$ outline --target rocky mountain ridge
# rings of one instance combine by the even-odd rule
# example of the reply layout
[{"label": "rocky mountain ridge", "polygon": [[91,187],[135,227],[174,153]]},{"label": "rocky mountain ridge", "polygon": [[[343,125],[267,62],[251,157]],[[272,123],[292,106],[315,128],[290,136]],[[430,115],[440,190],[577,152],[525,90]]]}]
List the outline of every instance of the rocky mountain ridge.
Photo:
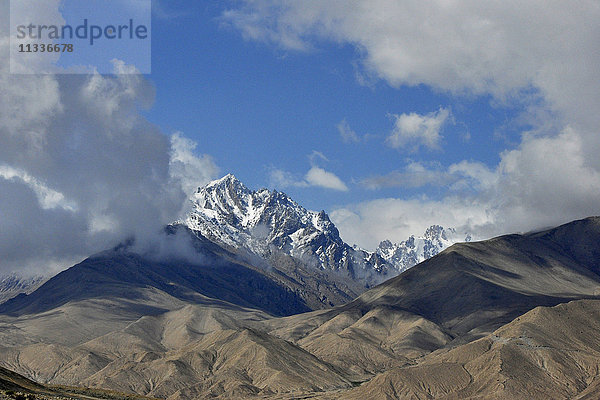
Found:
[{"label": "rocky mountain ridge", "polygon": [[[312,268],[329,275],[324,279],[347,278],[356,283],[351,290],[341,289],[346,294],[339,299],[332,293],[328,293],[324,305],[338,304],[343,297],[348,301],[369,287],[395,276],[413,266],[435,255],[456,242],[470,240],[470,236],[458,234],[454,229],[436,225],[429,227],[423,236],[413,236],[397,244],[387,240],[382,242],[373,253],[347,244],[341,239],[339,231],[324,211],[316,212],[305,209],[284,193],[265,189],[254,191],[249,189],[234,176],[229,174],[198,189],[191,197],[193,208],[185,220],[179,221],[173,226],[182,226],[194,232],[200,242],[206,243],[206,239],[233,252],[251,255],[250,264],[264,259],[267,265],[297,264],[303,266],[306,271],[302,273],[305,278]],[[0,276],[0,304],[20,294],[30,294],[51,277],[47,276],[26,277],[14,273]],[[323,279],[324,274],[314,278]]]},{"label": "rocky mountain ridge", "polygon": [[247,188],[234,175],[230,174],[199,189],[192,197],[193,210],[182,223],[191,230],[196,232],[218,244],[238,251],[242,249],[252,254],[268,259],[275,253],[281,252],[317,269],[337,272],[354,279],[365,281],[367,286],[378,283],[390,275],[391,266],[375,254],[351,247],[340,238],[339,232],[324,211],[318,212],[310,211],[301,206],[284,193],[265,189],[254,191]]},{"label": "rocky mountain ridge", "polygon": [[375,252],[392,265],[400,273],[438,254],[445,249],[456,243],[472,241],[472,236],[467,233],[459,233],[455,228],[445,228],[439,225],[431,225],[425,232],[423,236],[416,236],[412,235],[407,239],[399,243],[393,243],[389,240],[381,241]]},{"label": "rocky mountain ridge", "polygon": [[267,258],[275,251],[280,251],[316,268],[344,273],[355,279],[362,280],[369,286],[394,276],[443,250],[456,242],[470,240],[470,235],[461,235],[454,230],[435,225],[429,228],[422,237],[412,236],[396,245],[389,241],[382,242],[374,253],[347,244],[341,239],[339,231],[324,211],[318,212],[307,210],[281,191],[263,189],[256,191],[250,190],[233,175],[229,174],[198,189],[191,198],[193,210],[181,224],[218,244],[237,249],[244,249],[253,254]]}]

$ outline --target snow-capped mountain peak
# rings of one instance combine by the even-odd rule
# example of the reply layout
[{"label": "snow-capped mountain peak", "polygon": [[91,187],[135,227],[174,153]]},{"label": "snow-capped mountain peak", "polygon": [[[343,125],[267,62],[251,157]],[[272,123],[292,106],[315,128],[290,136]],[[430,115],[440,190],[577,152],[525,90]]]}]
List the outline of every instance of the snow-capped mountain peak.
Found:
[{"label": "snow-capped mountain peak", "polygon": [[435,255],[456,242],[469,241],[471,236],[437,225],[430,226],[421,237],[412,236],[396,245],[388,240],[382,242],[374,253],[347,245],[342,241],[338,230],[324,211],[319,212],[307,210],[284,193],[275,190],[261,189],[256,191],[248,188],[233,175],[229,174],[198,189],[191,199],[193,207],[192,211],[183,223],[189,228],[216,243],[227,246],[236,251],[241,249],[267,259],[275,252],[282,252],[324,270],[343,271],[353,277],[360,277],[374,283],[399,273]]},{"label": "snow-capped mountain peak", "polygon": [[11,274],[0,276],[0,304],[5,301],[22,293],[28,294],[34,291],[46,281],[50,277],[40,275],[38,276],[26,277],[12,272]]},{"label": "snow-capped mountain peak", "polygon": [[[227,238],[222,237],[221,232],[225,227],[228,234],[235,233],[232,244],[247,245],[256,235],[281,248],[287,244],[285,239],[309,235],[317,232],[331,236],[336,236],[340,240],[338,231],[323,211],[319,213],[307,210],[288,197],[285,193],[263,189],[256,191],[251,190],[230,174],[221,179],[211,182],[197,191],[192,198],[193,210],[186,222],[189,227],[199,231],[210,238],[228,242]],[[252,247],[257,247],[258,243],[253,243]]]},{"label": "snow-capped mountain peak", "polygon": [[394,266],[400,273],[425,260],[434,256],[455,243],[471,241],[471,236],[467,233],[462,233],[458,232],[453,228],[445,228],[439,225],[431,225],[425,232],[423,236],[416,237],[413,235],[407,239],[397,244],[395,244],[388,240],[385,240],[380,243],[376,251],[381,257]]},{"label": "snow-capped mountain peak", "polygon": [[[261,256],[267,256],[277,249],[292,256],[314,264],[322,269],[335,270],[350,270],[351,274],[357,273],[356,269],[371,269],[368,253],[355,250],[342,241],[338,230],[324,211],[317,212],[308,210],[301,206],[284,193],[274,190],[261,189],[257,191],[250,190],[233,175],[229,174],[198,189],[192,197],[193,209],[184,222],[187,227],[220,244],[224,244],[237,249],[242,248]],[[382,269],[380,259],[376,268]]]}]

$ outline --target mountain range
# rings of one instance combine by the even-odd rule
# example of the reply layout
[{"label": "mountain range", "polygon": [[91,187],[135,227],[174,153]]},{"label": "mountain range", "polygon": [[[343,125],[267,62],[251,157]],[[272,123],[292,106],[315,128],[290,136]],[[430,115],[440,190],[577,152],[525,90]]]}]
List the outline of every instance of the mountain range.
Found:
[{"label": "mountain range", "polygon": [[[198,189],[191,197],[192,210],[185,219],[175,222],[169,228],[171,232],[185,230],[192,234],[196,248],[203,248],[208,240],[219,248],[221,253],[226,253],[262,272],[276,270],[280,272],[278,279],[285,275],[302,284],[305,288],[301,289],[288,281],[283,284],[292,290],[301,291],[308,307],[313,309],[341,304],[350,300],[368,288],[400,273],[457,242],[472,240],[470,235],[457,233],[455,229],[435,225],[428,228],[423,236],[412,236],[397,244],[387,240],[382,242],[376,250],[371,252],[349,245],[343,241],[338,230],[324,211],[316,212],[307,210],[288,197],[285,193],[264,189],[256,191],[250,190],[234,176],[230,174]],[[29,294],[47,280],[48,276],[20,277],[14,273],[0,278],[0,303],[22,293]],[[312,287],[312,293],[307,293],[306,287]]]},{"label": "mountain range", "polygon": [[368,286],[393,276],[440,252],[454,243],[471,240],[470,234],[460,234],[453,228],[445,229],[438,225],[430,226],[422,237],[412,236],[396,245],[388,240],[382,242],[373,253],[347,244],[342,240],[338,230],[324,211],[317,212],[307,210],[288,197],[285,193],[263,189],[255,191],[249,189],[230,174],[199,189],[192,197],[193,210],[181,224],[220,245],[238,250],[242,249],[268,259],[273,253],[282,252],[318,269],[335,271],[364,282]]},{"label": "mountain range", "polygon": [[426,260],[436,255],[445,249],[456,243],[472,241],[472,236],[467,233],[460,233],[454,228],[445,228],[439,225],[431,225],[425,232],[423,236],[416,236],[412,235],[407,239],[399,243],[393,243],[389,240],[382,241],[376,249],[376,253],[395,268],[399,272],[403,272],[417,264]]},{"label": "mountain range", "polygon": [[[231,175],[196,191],[191,216],[164,229],[166,239],[179,235],[192,243],[197,259],[158,259],[135,252],[135,246],[126,243],[91,257],[48,280],[36,290],[0,304],[0,366],[43,384],[58,384],[107,389],[166,399],[244,398],[385,399],[509,399],[594,399],[600,395],[600,217],[592,217],[538,232],[457,243],[441,251],[437,250],[460,235],[452,230],[434,226],[421,239],[414,237],[396,245],[386,241],[373,253],[347,246],[325,213],[307,211],[280,192],[250,191]],[[403,260],[403,250],[418,262],[420,256],[432,256],[403,272],[390,259]],[[394,276],[375,286],[376,280]]]}]

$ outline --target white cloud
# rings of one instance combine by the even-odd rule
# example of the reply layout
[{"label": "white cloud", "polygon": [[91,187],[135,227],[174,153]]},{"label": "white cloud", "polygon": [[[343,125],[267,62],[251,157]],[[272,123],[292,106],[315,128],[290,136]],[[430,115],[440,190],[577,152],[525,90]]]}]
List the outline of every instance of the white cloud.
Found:
[{"label": "white cloud", "polygon": [[503,153],[500,164],[493,170],[480,163],[464,161],[451,165],[447,169],[429,170],[418,164],[411,163],[402,171],[389,174],[366,182],[376,188],[396,185],[405,187],[420,183],[450,185],[449,192],[438,201],[426,198],[402,199],[379,199],[336,209],[331,213],[332,219],[347,240],[354,241],[367,248],[373,248],[382,239],[402,240],[411,234],[422,232],[424,227],[436,224],[458,228],[482,239],[506,233],[521,232],[558,225],[573,220],[599,214],[600,188],[600,172],[586,161],[583,150],[584,142],[574,129],[566,128],[558,136],[540,138],[534,135],[526,135],[519,148]]},{"label": "white cloud", "polygon": [[321,151],[313,150],[308,156],[311,167],[307,173],[302,177],[280,169],[272,168],[270,172],[270,177],[271,185],[277,188],[296,187],[318,187],[332,190],[345,191],[349,190],[347,186],[337,175],[322,168],[317,165],[319,161],[324,162],[329,162],[329,160]]},{"label": "white cloud", "polygon": [[338,177],[334,174],[323,169],[319,167],[313,166],[308,172],[305,177],[306,181],[311,186],[315,186],[334,190],[343,191],[348,191],[348,188],[344,182]]},{"label": "white cloud", "polygon": [[454,227],[462,231],[471,232],[476,237],[475,229],[489,225],[490,219],[484,206],[458,197],[449,197],[441,201],[436,201],[423,198],[408,200],[389,198],[376,200],[357,204],[337,209],[330,213],[331,218],[338,228],[344,240],[349,243],[357,244],[367,249],[374,250],[381,241],[386,239],[399,242],[414,234],[420,234],[433,224],[439,224],[446,227]]},{"label": "white cloud", "polygon": [[574,219],[600,214],[600,173],[596,165],[586,157],[586,142],[580,133],[568,126],[557,137],[545,137],[525,136],[521,145],[518,149],[503,153],[497,172],[498,183],[494,188],[494,202],[506,230],[522,230],[558,224]]},{"label": "white cloud", "polygon": [[456,190],[464,189],[477,190],[488,190],[496,186],[498,182],[498,175],[492,170],[482,163],[463,160],[463,161],[449,166],[447,173],[451,176],[455,176],[457,180],[452,183],[452,188]]},{"label": "white cloud", "polygon": [[310,160],[311,165],[315,165],[318,161],[323,161],[328,162],[329,160],[322,152],[315,150],[313,150],[308,156],[309,162]]},{"label": "white cloud", "polygon": [[439,149],[442,137],[440,133],[443,126],[451,115],[448,109],[441,108],[437,111],[422,115],[415,113],[397,115],[393,114],[394,122],[394,127],[386,142],[393,148],[403,148],[410,146],[416,149],[421,146],[431,149]]},{"label": "white cloud", "polygon": [[308,49],[325,41],[352,45],[357,47],[365,73],[383,79],[393,86],[425,84],[436,89],[459,94],[489,94],[501,102],[524,101],[531,104],[532,99],[558,114],[576,128],[592,131],[585,133],[594,136],[600,123],[600,81],[599,77],[600,53],[598,44],[600,8],[595,0],[554,0],[543,2],[532,0],[510,0],[499,2],[468,0],[448,3],[444,0],[421,1],[359,0],[350,3],[333,0],[246,0],[223,15],[223,19],[239,29],[250,39],[270,42],[287,49]]},{"label": "white cloud", "polygon": [[600,104],[600,82],[597,78],[600,55],[597,38],[600,9],[594,0],[554,0],[543,2],[532,0],[510,0],[499,2],[482,2],[478,0],[466,0],[450,3],[444,0],[420,1],[358,0],[351,3],[333,0],[245,0],[242,5],[223,14],[224,19],[241,30],[250,39],[271,42],[288,49],[309,49],[321,40],[352,44],[359,49],[365,70],[395,86],[423,84],[457,93],[491,94],[498,98],[506,98],[523,89],[536,88],[555,109],[578,115],[583,120],[598,122],[598,115],[585,115],[589,105]]},{"label": "white cloud", "polygon": [[172,178],[178,180],[185,193],[190,195],[196,191],[198,187],[203,186],[218,176],[220,171],[211,156],[206,154],[197,156],[194,152],[197,146],[197,143],[185,137],[179,131],[171,136],[170,174]]},{"label": "white cloud", "polygon": [[[133,235],[141,242],[153,237],[167,224],[178,218],[187,198],[185,191],[196,173],[200,185],[217,169],[209,156],[193,156],[194,144],[179,134],[172,144],[171,139],[143,117],[139,108],[151,106],[154,98],[154,88],[142,75],[21,75],[9,74],[8,58],[0,58],[0,182],[0,272],[29,270],[39,272],[69,267],[75,261],[116,244]],[[7,24],[0,24],[0,53],[8,54]],[[8,19],[8,2],[0,0],[1,19]],[[115,60],[115,72],[133,68]]]},{"label": "white cloud", "polygon": [[277,188],[296,187],[319,187],[332,190],[345,191],[349,190],[346,184],[337,176],[333,173],[316,166],[314,166],[301,178],[295,176],[289,172],[278,169],[271,169],[270,176],[271,185]]},{"label": "white cloud", "polygon": [[0,165],[0,178],[7,180],[20,180],[32,189],[35,193],[38,199],[40,206],[44,209],[51,209],[59,207],[65,209],[65,210],[76,211],[77,205],[65,199],[64,195],[48,187],[22,170],[18,170],[8,166]]},{"label": "white cloud", "polygon": [[346,120],[344,119],[336,126],[342,140],[346,143],[357,143],[361,140],[357,133],[352,129]]},{"label": "white cloud", "polygon": [[269,173],[270,185],[277,189],[281,189],[289,187],[306,187],[306,183],[301,180],[302,179],[297,179],[294,175],[289,172],[276,168],[272,168]]}]

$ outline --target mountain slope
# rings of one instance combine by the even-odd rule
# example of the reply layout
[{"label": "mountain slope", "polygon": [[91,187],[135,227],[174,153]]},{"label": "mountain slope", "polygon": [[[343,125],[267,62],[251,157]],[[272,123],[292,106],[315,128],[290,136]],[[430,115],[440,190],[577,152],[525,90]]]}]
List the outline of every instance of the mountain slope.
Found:
[{"label": "mountain slope", "polygon": [[[370,343],[382,344],[389,354],[384,360],[397,360],[402,364],[402,356],[412,359],[449,344],[460,344],[482,337],[522,314],[540,305],[550,306],[576,299],[597,297],[600,292],[600,276],[596,273],[600,261],[596,257],[600,241],[600,218],[590,218],[547,231],[525,235],[509,235],[482,242],[457,244],[400,275],[366,292],[351,303],[328,311],[288,317],[281,320],[266,321],[272,334],[297,343],[327,361],[339,366],[357,365],[355,379],[367,378],[369,374],[383,371],[380,360],[369,361],[352,350]],[[414,321],[418,321],[418,327],[414,329]]]},{"label": "mountain slope", "polygon": [[[217,281],[209,263],[201,266],[183,263],[143,265],[142,258],[119,249],[89,260],[74,269],[73,274],[52,279],[30,296],[21,296],[0,307],[14,307],[15,316],[0,315],[0,364],[43,382],[56,382],[126,390],[168,398],[381,398],[495,398],[521,397],[548,398],[554,389],[561,397],[592,396],[600,389],[596,323],[580,330],[588,317],[598,321],[600,284],[600,217],[573,222],[554,229],[522,235],[509,235],[482,242],[457,244],[391,280],[369,290],[348,304],[275,319],[266,312],[253,309],[275,281],[256,286],[257,298],[243,296],[236,283]],[[268,277],[227,252],[234,267],[226,280],[233,280],[242,267]],[[538,308],[583,299],[585,306],[566,312],[557,309]],[[207,240],[207,247],[221,258],[226,250]],[[70,281],[76,278],[85,289],[60,290],[61,285],[78,284]],[[208,297],[225,292],[231,302]]]},{"label": "mountain slope", "polygon": [[424,358],[417,367],[393,369],[378,376],[358,389],[344,393],[343,399],[395,399],[412,398],[479,399],[483,398],[504,399],[526,398],[533,399],[594,399],[600,396],[600,300],[579,300],[549,308],[539,307],[521,316],[482,339],[442,352],[432,354]]},{"label": "mountain slope", "polygon": [[65,384],[76,382],[89,387],[105,387],[120,391],[133,391],[163,398],[206,398],[216,396],[236,398],[254,395],[270,395],[280,392],[303,392],[350,388],[350,384],[341,373],[300,347],[259,330],[260,322],[270,317],[255,310],[210,305],[206,306],[189,305],[180,309],[155,316],[143,317],[127,326],[73,347],[40,343],[18,349],[5,349],[1,351],[3,363],[13,369],[34,374],[38,381]]},{"label": "mountain slope", "polygon": [[48,387],[41,385],[5,368],[0,367],[0,399],[13,399],[17,398],[26,399],[62,400],[67,399],[74,399],[79,400],[88,399],[107,399],[122,400],[127,399],[131,400],[140,399],[146,399],[151,400],[151,398],[132,394],[121,393],[99,390],[70,387]]},{"label": "mountain slope", "polygon": [[[350,306],[369,309],[378,305],[395,306],[417,313],[445,326],[456,334],[462,334],[491,325],[504,323],[538,305],[549,305],[577,298],[600,295],[600,258],[596,257],[600,240],[600,218],[589,218],[543,232],[523,235],[509,235],[481,242],[457,244],[398,277],[390,280],[359,297]],[[560,239],[569,236],[569,241]]]},{"label": "mountain slope", "polygon": [[83,381],[88,386],[111,387],[122,390],[132,387],[137,391],[160,397],[169,397],[174,399],[207,398],[217,396],[229,398],[270,395],[278,393],[321,391],[350,388],[351,384],[337,371],[308,352],[286,341],[253,329],[243,328],[234,330],[221,329],[207,334],[186,346],[163,353],[150,353],[143,357],[117,358],[100,371]]},{"label": "mountain slope", "polygon": [[52,278],[30,295],[23,294],[0,305],[0,314],[5,314],[0,320],[0,345],[17,346],[41,342],[62,344],[68,346],[76,345],[128,325],[145,315],[156,315],[191,304],[231,307],[247,307],[262,310],[271,315],[288,315],[311,310],[303,298],[318,297],[306,288],[300,293],[300,285],[284,274],[276,274],[240,261],[208,240],[196,237],[182,230],[199,249],[196,262],[175,259],[161,261],[136,254],[123,247],[104,252],[89,258]]},{"label": "mountain slope", "polygon": [[26,345],[38,342],[56,343],[68,346],[79,344],[125,326],[145,315],[156,315],[191,304],[201,304],[213,306],[256,308],[274,316],[295,314],[332,304],[351,300],[351,296],[361,292],[359,287],[354,288],[329,276],[327,271],[308,271],[289,256],[282,255],[278,259],[278,269],[263,265],[259,261],[252,264],[199,235],[182,227],[169,227],[169,235],[182,235],[196,250],[196,254],[188,254],[186,259],[161,259],[133,253],[127,245],[95,255],[50,279],[30,295],[22,294],[0,305],[0,313],[6,316],[0,320],[0,345]]},{"label": "mountain slope", "polygon": [[117,298],[130,300],[132,310],[139,309],[140,316],[156,314],[168,310],[160,306],[160,302],[138,301],[141,295],[149,290],[159,291],[177,299],[188,302],[202,302],[204,298],[208,297],[244,306],[262,309],[277,315],[291,314],[309,310],[301,298],[282,285],[267,276],[258,269],[217,253],[209,242],[198,257],[197,263],[182,260],[170,261],[155,261],[123,249],[107,251],[89,258],[77,265],[55,276],[30,295],[21,295],[0,305],[0,313],[20,315],[45,312],[71,302],[97,298],[106,299]]}]

